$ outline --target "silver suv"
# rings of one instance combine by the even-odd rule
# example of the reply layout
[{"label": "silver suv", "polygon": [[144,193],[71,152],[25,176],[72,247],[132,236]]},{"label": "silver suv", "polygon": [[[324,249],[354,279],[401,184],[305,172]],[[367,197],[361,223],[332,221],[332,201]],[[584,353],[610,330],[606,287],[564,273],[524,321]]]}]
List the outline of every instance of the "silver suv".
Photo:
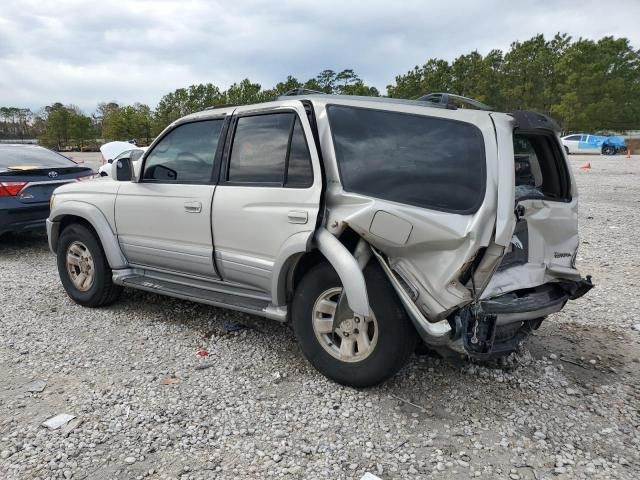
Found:
[{"label": "silver suv", "polygon": [[47,224],[50,247],[56,254],[60,279],[69,296],[82,306],[97,307],[113,303],[125,286],[263,316],[281,322],[290,322],[304,355],[321,373],[342,384],[368,387],[389,378],[405,364],[420,340],[435,351],[484,359],[516,351],[524,338],[548,316],[591,289],[589,277],[583,280],[574,265],[578,243],[576,187],[553,120],[532,112],[505,113],[454,107],[449,103],[306,94],[301,93],[268,103],[211,109],[182,118],[165,129],[143,156],[139,170],[125,160],[117,162],[114,178],[65,185],[55,191]]}]

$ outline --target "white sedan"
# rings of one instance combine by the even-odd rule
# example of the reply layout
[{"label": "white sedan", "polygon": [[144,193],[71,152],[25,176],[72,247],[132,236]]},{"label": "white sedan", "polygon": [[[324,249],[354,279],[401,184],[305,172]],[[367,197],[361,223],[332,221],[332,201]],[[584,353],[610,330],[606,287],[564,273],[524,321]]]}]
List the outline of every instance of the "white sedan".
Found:
[{"label": "white sedan", "polygon": [[142,157],[143,154],[149,147],[139,147],[131,143],[118,141],[107,143],[101,146],[100,150],[103,156],[103,164],[98,171],[101,177],[112,177],[112,166],[114,161],[125,158],[130,159],[135,169],[139,164],[138,160]]}]

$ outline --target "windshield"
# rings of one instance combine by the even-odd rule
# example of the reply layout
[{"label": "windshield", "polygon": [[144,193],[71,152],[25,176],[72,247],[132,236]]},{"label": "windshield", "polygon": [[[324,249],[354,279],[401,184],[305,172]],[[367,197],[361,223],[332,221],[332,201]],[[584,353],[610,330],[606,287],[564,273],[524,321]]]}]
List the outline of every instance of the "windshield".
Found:
[{"label": "windshield", "polygon": [[30,145],[0,145],[0,168],[25,167],[45,168],[66,167],[76,166],[76,163],[61,155],[42,147]]}]

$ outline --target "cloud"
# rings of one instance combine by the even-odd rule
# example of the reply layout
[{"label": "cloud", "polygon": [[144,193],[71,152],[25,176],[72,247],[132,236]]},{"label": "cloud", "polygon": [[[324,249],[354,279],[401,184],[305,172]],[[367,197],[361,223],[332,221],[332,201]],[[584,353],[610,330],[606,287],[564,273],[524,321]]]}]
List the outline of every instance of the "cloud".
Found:
[{"label": "cloud", "polygon": [[636,48],[640,47],[640,37],[634,21],[640,17],[640,3],[633,1],[606,2],[585,0],[577,8],[574,1],[549,1],[534,2],[498,0],[491,2],[459,0],[444,6],[439,2],[371,0],[358,2],[327,0],[320,2],[241,0],[228,1],[188,0],[111,0],[93,1],[71,0],[4,0],[0,15],[0,105],[25,106],[35,109],[56,101],[78,105],[87,112],[93,111],[98,102],[114,100],[124,103],[139,101],[155,106],[162,95],[177,88],[200,82],[211,82],[223,88],[246,77],[268,88],[291,74],[302,80],[312,77],[325,68],[341,69],[352,68],[366,81],[382,90],[397,76],[433,57],[450,59],[476,49],[484,54],[494,48],[507,49],[512,41],[526,39],[538,33],[566,32],[575,37],[598,38],[606,35],[627,36]]}]

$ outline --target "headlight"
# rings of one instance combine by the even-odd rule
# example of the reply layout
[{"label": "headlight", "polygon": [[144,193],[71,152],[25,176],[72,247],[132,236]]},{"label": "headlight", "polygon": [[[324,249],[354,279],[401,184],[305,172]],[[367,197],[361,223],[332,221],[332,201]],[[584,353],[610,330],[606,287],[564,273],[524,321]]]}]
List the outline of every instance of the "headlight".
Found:
[{"label": "headlight", "polygon": [[52,194],[50,198],[49,205],[50,210],[52,210],[54,205],[55,198],[55,194]]}]

